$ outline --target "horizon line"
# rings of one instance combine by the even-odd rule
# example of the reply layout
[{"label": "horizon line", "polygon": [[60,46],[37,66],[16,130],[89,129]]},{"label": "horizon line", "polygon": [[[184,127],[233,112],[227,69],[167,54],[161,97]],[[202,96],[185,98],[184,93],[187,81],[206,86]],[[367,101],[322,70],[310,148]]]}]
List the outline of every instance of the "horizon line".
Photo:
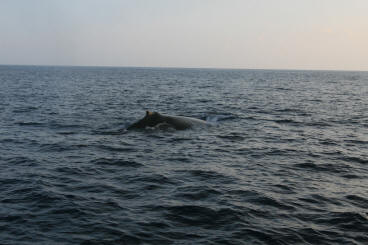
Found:
[{"label": "horizon line", "polygon": [[89,68],[87,67],[94,68],[139,68],[148,69],[197,69],[197,70],[201,69],[214,70],[259,70],[282,71],[318,71],[341,72],[368,72],[368,70],[362,70],[354,69],[350,70],[340,69],[322,69],[316,68],[308,69],[286,68],[240,68],[218,67],[193,67],[187,66],[189,67],[183,66],[137,66],[129,65],[125,66],[113,65],[56,65],[52,64],[48,65],[42,64],[0,64],[0,66],[13,66],[46,67],[74,67]]}]

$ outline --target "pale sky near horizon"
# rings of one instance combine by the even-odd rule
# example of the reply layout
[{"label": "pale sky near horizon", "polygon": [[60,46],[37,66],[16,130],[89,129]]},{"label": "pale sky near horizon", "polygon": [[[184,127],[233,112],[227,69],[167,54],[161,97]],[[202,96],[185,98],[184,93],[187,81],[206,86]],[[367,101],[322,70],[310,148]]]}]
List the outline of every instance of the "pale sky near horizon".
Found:
[{"label": "pale sky near horizon", "polygon": [[180,67],[248,68],[271,69],[368,70],[368,0],[129,0],[0,0],[0,64],[55,65]]}]

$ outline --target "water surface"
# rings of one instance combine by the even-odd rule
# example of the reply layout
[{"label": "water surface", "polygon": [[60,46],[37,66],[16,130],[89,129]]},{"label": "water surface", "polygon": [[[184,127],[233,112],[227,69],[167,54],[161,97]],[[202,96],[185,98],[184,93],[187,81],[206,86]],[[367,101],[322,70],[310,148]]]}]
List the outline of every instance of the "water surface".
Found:
[{"label": "water surface", "polygon": [[[0,66],[0,244],[284,244],[368,244],[368,120],[367,116],[368,94],[368,72],[180,69]],[[183,131],[150,129],[126,132],[127,125],[144,116],[145,110],[193,117],[207,120],[212,126]]]}]

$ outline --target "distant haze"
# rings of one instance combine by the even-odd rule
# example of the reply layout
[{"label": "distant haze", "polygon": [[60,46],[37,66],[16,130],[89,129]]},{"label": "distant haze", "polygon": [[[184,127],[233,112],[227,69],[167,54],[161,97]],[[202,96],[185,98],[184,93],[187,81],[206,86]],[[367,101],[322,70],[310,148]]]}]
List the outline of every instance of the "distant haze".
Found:
[{"label": "distant haze", "polygon": [[0,0],[0,64],[58,65],[185,67],[244,68],[290,69],[368,70],[368,0],[132,0],[128,1],[120,0]]}]

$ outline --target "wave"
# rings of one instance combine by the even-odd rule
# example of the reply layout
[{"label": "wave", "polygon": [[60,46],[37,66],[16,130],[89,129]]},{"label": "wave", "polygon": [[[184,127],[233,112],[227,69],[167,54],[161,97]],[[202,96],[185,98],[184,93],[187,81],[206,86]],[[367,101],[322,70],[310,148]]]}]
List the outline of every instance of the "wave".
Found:
[{"label": "wave", "polygon": [[26,122],[23,121],[15,123],[20,126],[31,126],[38,127],[42,127],[46,125],[45,123],[37,122]]},{"label": "wave", "polygon": [[129,160],[117,159],[99,158],[100,159],[95,159],[91,161],[92,164],[97,165],[104,165],[122,167],[132,167],[136,168],[144,166],[143,164],[136,162],[138,161]]}]

